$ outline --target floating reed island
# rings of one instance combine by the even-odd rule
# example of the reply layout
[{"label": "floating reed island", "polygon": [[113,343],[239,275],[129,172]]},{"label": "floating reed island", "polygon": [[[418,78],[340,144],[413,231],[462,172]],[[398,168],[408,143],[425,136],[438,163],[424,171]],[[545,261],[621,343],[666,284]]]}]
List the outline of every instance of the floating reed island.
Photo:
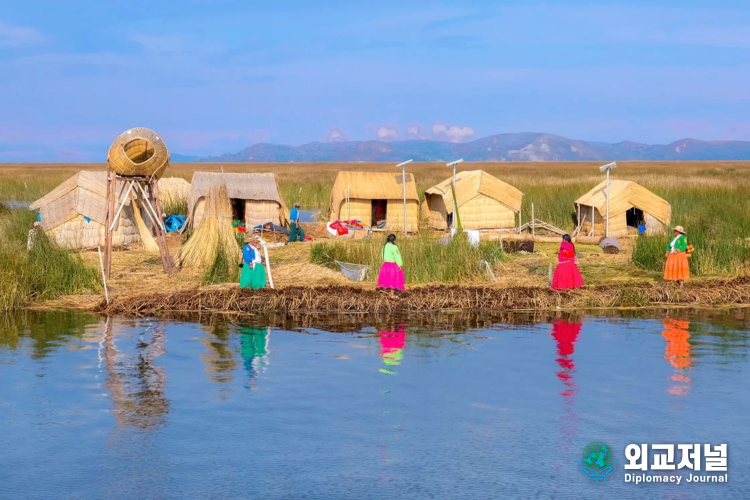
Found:
[{"label": "floating reed island", "polygon": [[[603,177],[594,163],[484,163],[456,173],[456,188],[443,165],[411,163],[404,178],[388,164],[232,164],[221,169],[217,164],[174,164],[164,177],[169,154],[158,136],[132,129],[118,140],[108,162],[128,174],[161,177],[157,184],[166,214],[181,214],[189,220],[183,233],[165,237],[173,263],[182,265],[171,274],[163,273],[145,241],[154,236],[140,196],[125,198],[113,237],[117,252],[108,286],[112,307],[139,312],[167,310],[290,311],[406,311],[456,308],[505,309],[750,304],[742,276],[750,276],[750,162],[622,162],[610,184],[609,211]],[[103,286],[96,247],[103,243],[106,189],[103,164],[0,166],[0,199],[8,208],[0,211],[0,309],[8,310],[58,301],[58,307],[101,309]],[[285,227],[289,205],[298,202],[307,210],[320,210],[321,222],[302,224],[315,243],[267,247],[276,290],[241,292],[229,283],[236,280],[240,241],[230,228],[230,221],[250,226],[262,220]],[[397,232],[407,278],[407,294],[392,301],[373,289],[386,233]],[[661,281],[670,226],[683,225],[696,251],[690,258],[691,280],[683,291]],[[586,288],[572,292],[553,292],[546,289],[563,231],[574,236]],[[352,230],[348,238],[327,233],[323,220],[356,219],[373,231]],[[479,245],[467,245],[462,238],[443,238],[454,216],[463,229],[481,230]],[[363,283],[352,283],[340,272],[337,261],[369,267]],[[30,228],[40,214],[45,244],[30,252],[26,247]],[[598,246],[606,231],[607,212],[610,233],[619,239],[620,252],[609,255]],[[209,203],[210,191],[220,183],[226,188],[221,210]],[[198,230],[206,213],[216,227],[220,211],[222,232]],[[635,226],[642,221],[647,225],[645,236],[638,238]],[[147,172],[126,170],[146,166]],[[23,207],[34,199],[33,211]]]},{"label": "floating reed island", "polygon": [[178,312],[256,314],[306,312],[341,313],[400,313],[457,310],[489,311],[612,308],[680,306],[724,306],[750,304],[750,276],[732,279],[721,279],[687,283],[683,289],[668,283],[650,283],[619,285],[604,285],[561,292],[539,287],[512,287],[437,285],[416,287],[392,300],[386,292],[350,286],[319,286],[305,287],[295,286],[279,289],[246,290],[235,287],[211,287],[167,293],[139,293],[115,297],[108,305],[104,300],[93,310],[101,312],[144,316],[170,312]]}]

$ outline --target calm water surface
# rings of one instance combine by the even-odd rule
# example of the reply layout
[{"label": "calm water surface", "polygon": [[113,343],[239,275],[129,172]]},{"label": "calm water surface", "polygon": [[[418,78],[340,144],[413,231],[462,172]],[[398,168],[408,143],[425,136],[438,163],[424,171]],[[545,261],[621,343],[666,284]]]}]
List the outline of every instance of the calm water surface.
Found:
[{"label": "calm water surface", "polygon": [[[0,498],[354,498],[358,499],[589,498],[740,498],[750,489],[747,460],[750,455],[750,378],[748,314],[741,311],[721,313],[680,312],[644,319],[615,317],[567,316],[535,322],[525,315],[495,324],[461,320],[438,328],[407,324],[321,328],[277,328],[212,319],[206,324],[159,320],[108,319],[78,313],[29,313],[0,322]],[[624,483],[624,448],[631,443],[729,443],[728,484],[634,485]],[[585,446],[594,440],[609,443],[619,464],[606,485],[589,485],[577,467]]]}]

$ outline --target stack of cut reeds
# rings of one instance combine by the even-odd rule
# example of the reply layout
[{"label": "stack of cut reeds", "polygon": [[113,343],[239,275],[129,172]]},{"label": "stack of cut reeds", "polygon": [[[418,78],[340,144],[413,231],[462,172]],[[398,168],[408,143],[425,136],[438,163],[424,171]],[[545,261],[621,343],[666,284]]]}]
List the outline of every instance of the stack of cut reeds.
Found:
[{"label": "stack of cut reeds", "polygon": [[205,269],[214,264],[220,252],[224,253],[230,266],[239,260],[240,250],[231,224],[232,220],[232,207],[224,184],[216,184],[209,192],[206,198],[205,208],[202,219],[193,233],[177,254],[175,261],[179,267],[194,267]]}]

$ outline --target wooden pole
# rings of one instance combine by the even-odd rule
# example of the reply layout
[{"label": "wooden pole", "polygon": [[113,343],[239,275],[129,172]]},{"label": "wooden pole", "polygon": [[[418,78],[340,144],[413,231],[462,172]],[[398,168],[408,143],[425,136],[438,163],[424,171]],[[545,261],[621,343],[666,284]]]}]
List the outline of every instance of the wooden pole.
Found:
[{"label": "wooden pole", "polygon": [[609,237],[609,193],[610,181],[610,168],[607,168],[606,175],[606,220],[605,233],[605,237]]},{"label": "wooden pole", "polygon": [[519,210],[519,228],[518,233],[521,234],[522,230],[522,206]]},{"label": "wooden pole", "polygon": [[102,257],[101,246],[98,246],[98,251],[101,269],[102,274],[103,278],[103,282],[105,294],[106,303],[109,304],[109,300],[107,284],[104,267],[103,261]]},{"label": "wooden pole", "polygon": [[407,237],[407,212],[406,189],[405,165],[405,163],[402,167],[402,176],[403,198],[403,206],[404,228],[404,236]]},{"label": "wooden pole", "polygon": [[531,207],[531,227],[532,235],[535,235],[535,222],[534,205],[532,202]]},{"label": "wooden pole", "polygon": [[551,288],[553,281],[553,265],[551,262],[549,263],[548,276],[549,285]]},{"label": "wooden pole", "polygon": [[274,285],[271,271],[270,260],[268,254],[267,247],[264,243],[263,247],[265,256],[267,272],[268,276],[268,281],[270,285],[270,288],[274,289]]},{"label": "wooden pole", "polygon": [[152,177],[149,182],[150,189],[150,193],[153,199],[157,213],[158,220],[155,223],[155,229],[157,236],[157,242],[160,248],[160,252],[164,272],[168,274],[172,274],[172,265],[166,237],[166,232],[163,221],[161,218],[163,212],[158,189],[158,181]]},{"label": "wooden pole", "polygon": [[591,231],[590,236],[594,236],[595,216],[595,209],[592,203],[591,220]]},{"label": "wooden pole", "polygon": [[110,230],[110,226],[114,220],[116,197],[116,181],[117,177],[114,171],[108,168],[107,177],[107,197],[106,195],[107,213],[105,227],[105,251],[104,262],[105,276],[108,280],[111,276],[112,260],[112,232],[115,229]]}]

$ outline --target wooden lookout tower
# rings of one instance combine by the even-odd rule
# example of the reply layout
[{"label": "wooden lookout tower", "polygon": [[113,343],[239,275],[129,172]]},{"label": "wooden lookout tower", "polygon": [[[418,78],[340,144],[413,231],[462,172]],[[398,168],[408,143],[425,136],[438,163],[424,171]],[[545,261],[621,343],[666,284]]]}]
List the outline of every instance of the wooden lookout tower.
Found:
[{"label": "wooden lookout tower", "polygon": [[164,272],[171,274],[172,266],[166,239],[166,232],[162,216],[162,205],[159,195],[158,180],[169,165],[169,153],[162,139],[154,132],[146,128],[133,128],[120,135],[113,143],[108,152],[108,160],[106,203],[107,211],[105,230],[105,257],[104,268],[106,277],[110,278],[112,259],[112,237],[117,228],[123,207],[129,203],[131,199],[139,201],[143,211],[152,224],[155,234]]}]

